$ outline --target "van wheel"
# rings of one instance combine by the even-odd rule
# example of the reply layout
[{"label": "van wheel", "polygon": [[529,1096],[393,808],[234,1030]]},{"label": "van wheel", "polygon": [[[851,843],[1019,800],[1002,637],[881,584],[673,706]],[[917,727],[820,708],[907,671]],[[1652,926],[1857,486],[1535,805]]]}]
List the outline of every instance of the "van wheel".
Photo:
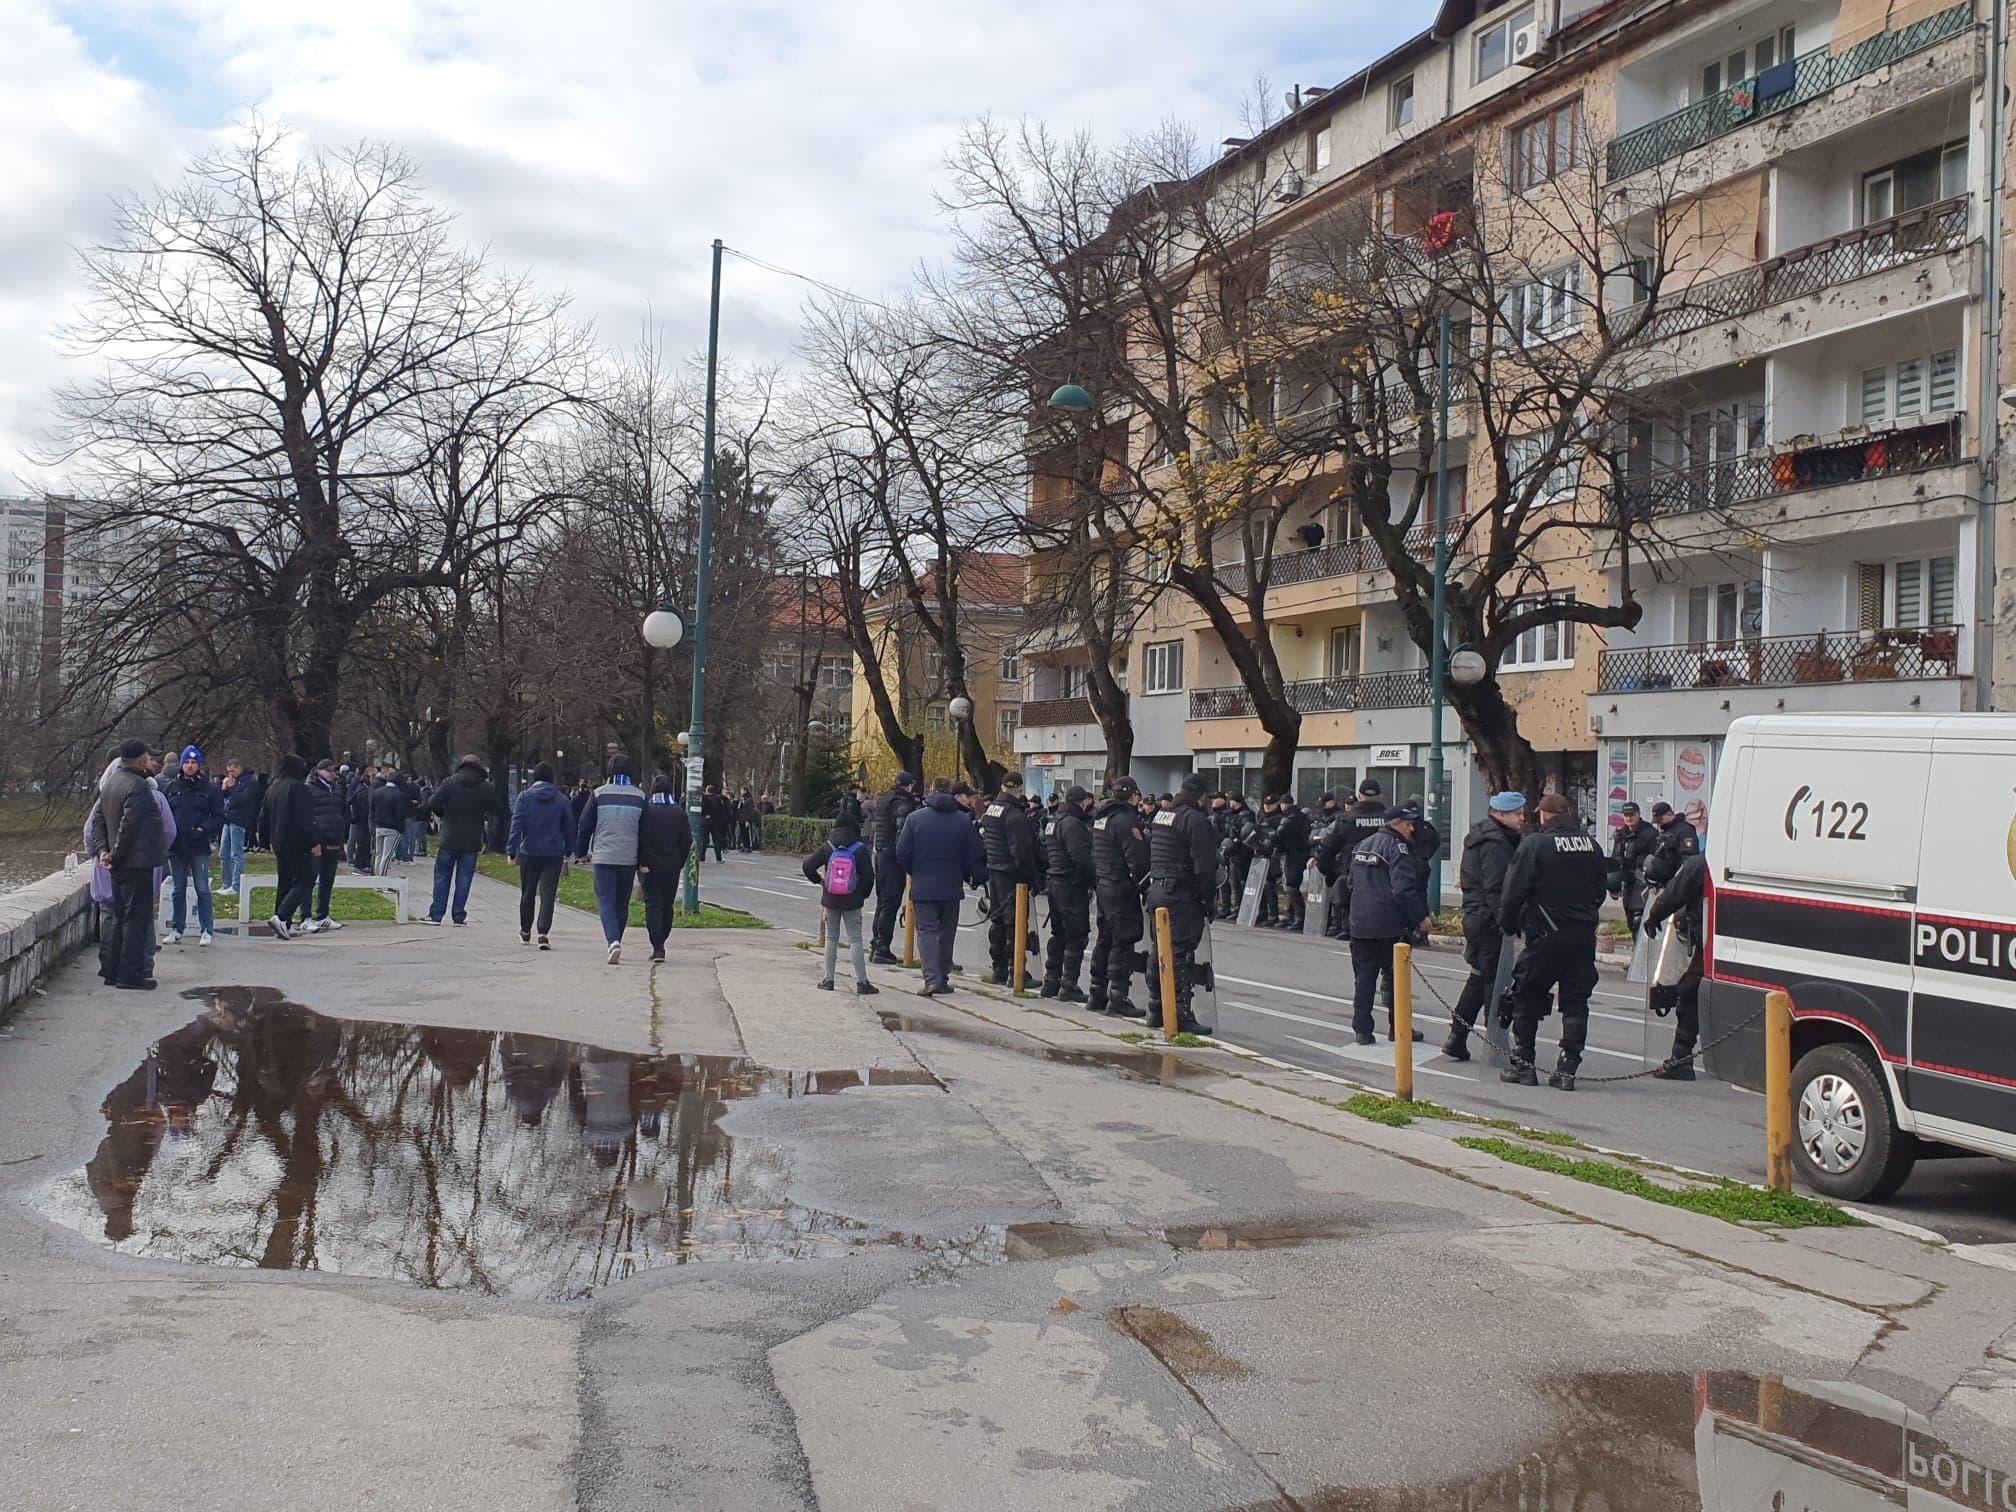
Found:
[{"label": "van wheel", "polygon": [[1794,1160],[1806,1185],[1825,1196],[1849,1200],[1880,1200],[1893,1194],[1908,1176],[1918,1156],[1917,1142],[1897,1126],[1884,1078],[1867,1053],[1839,1043],[1819,1046],[1801,1058],[1794,1070],[1791,1089],[1794,1109]]}]

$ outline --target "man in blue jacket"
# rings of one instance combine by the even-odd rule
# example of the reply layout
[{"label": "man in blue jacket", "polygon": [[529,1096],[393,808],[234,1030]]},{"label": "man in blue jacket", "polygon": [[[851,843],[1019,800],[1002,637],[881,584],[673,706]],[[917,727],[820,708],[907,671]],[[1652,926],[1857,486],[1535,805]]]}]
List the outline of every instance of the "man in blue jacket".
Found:
[{"label": "man in blue jacket", "polygon": [[923,806],[908,816],[898,833],[893,861],[899,877],[908,877],[924,979],[923,996],[949,994],[961,902],[965,885],[979,885],[986,878],[986,851],[970,815],[954,797],[948,778],[933,778]]},{"label": "man in blue jacket", "polygon": [[534,781],[521,791],[515,806],[506,847],[507,859],[521,872],[520,941],[530,944],[536,920],[539,949],[550,949],[549,938],[558,883],[566,855],[573,849],[577,830],[573,807],[555,785],[553,767],[543,761],[534,770]]},{"label": "man in blue jacket", "polygon": [[[1353,1027],[1358,1044],[1374,1043],[1374,1006],[1380,977],[1394,970],[1394,948],[1399,941],[1424,934],[1429,922],[1424,869],[1411,844],[1420,811],[1409,806],[1388,810],[1384,827],[1359,841],[1350,859],[1351,893],[1350,916],[1351,951],[1354,974]],[[1395,1037],[1389,1009],[1388,1038]],[[1424,1037],[1416,1030],[1413,1039]]]},{"label": "man in blue jacket", "polygon": [[177,774],[161,786],[175,819],[176,835],[168,857],[172,882],[172,912],[170,926],[161,939],[163,944],[176,944],[187,930],[187,884],[194,884],[200,933],[199,945],[208,947],[213,941],[214,911],[210,875],[210,851],[222,823],[222,805],[203,768],[203,752],[193,744],[183,750]]},{"label": "man in blue jacket", "polygon": [[242,762],[234,760],[228,763],[219,788],[223,825],[219,838],[220,892],[226,896],[235,895],[243,875],[245,854],[251,837],[257,828],[264,791],[255,773],[247,770]]}]

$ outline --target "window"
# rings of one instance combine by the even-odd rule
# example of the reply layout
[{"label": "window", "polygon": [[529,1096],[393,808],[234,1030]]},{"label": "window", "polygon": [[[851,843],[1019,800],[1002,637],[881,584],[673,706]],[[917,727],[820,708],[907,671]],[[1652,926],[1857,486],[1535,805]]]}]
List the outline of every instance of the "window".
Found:
[{"label": "window", "polygon": [[1327,126],[1308,133],[1305,156],[1305,171],[1311,174],[1320,173],[1329,167],[1331,160],[1331,129]]},{"label": "window", "polygon": [[1393,82],[1389,88],[1389,127],[1396,130],[1412,123],[1414,118],[1415,100],[1414,78],[1411,74]]},{"label": "window", "polygon": [[1950,626],[1956,624],[1956,560],[1951,554],[1859,565],[1858,573],[1858,627],[1864,630]]},{"label": "window", "polygon": [[1918,153],[1865,173],[1862,182],[1863,224],[1874,223],[1967,191],[1968,162],[1967,143],[1963,140]]},{"label": "window", "polygon": [[1144,694],[1161,694],[1181,691],[1183,687],[1183,643],[1179,640],[1147,644],[1145,648]]},{"label": "window", "polygon": [[1021,666],[1018,652],[1011,650],[1004,650],[1001,657],[1000,668],[1000,681],[1007,683],[1019,682],[1021,675]]},{"label": "window", "polygon": [[1861,374],[1859,402],[1861,424],[1872,428],[1921,416],[1953,413],[1960,405],[1958,349],[1946,349],[1923,356],[1902,357],[1897,362],[1867,369]]},{"label": "window", "polygon": [[1535,280],[1513,286],[1504,298],[1503,313],[1505,345],[1523,346],[1561,338],[1580,330],[1585,299],[1585,271],[1579,263],[1554,269]]},{"label": "window", "polygon": [[1514,190],[1521,193],[1583,164],[1588,157],[1582,97],[1578,96],[1508,131],[1510,173]]},{"label": "window", "polygon": [[1528,5],[1515,10],[1504,20],[1476,33],[1474,81],[1481,82],[1502,72],[1510,63],[1512,35],[1533,25],[1535,18],[1535,7]]},{"label": "window", "polygon": [[829,690],[845,690],[851,687],[851,661],[844,657],[829,657],[821,659],[819,670],[820,685]]},{"label": "window", "polygon": [[1796,27],[1787,24],[1752,45],[1739,47],[1702,65],[1699,100],[1708,98],[1796,57]]},{"label": "window", "polygon": [[1762,635],[1762,580],[1751,580],[1690,587],[1687,608],[1687,645],[1696,648],[1731,646],[1740,639],[1751,639]]},{"label": "window", "polygon": [[[1522,633],[1500,658],[1499,671],[1533,670],[1572,665],[1575,657],[1575,623],[1566,621],[1557,621],[1531,627]],[[1507,616],[1549,603],[1571,603],[1574,595],[1565,593],[1524,598],[1512,602]]]},{"label": "window", "polygon": [[998,730],[998,744],[1012,748],[1019,726],[1020,711],[1018,706],[1001,707],[997,712]]},{"label": "window", "polygon": [[1359,673],[1362,638],[1360,625],[1334,627],[1329,633],[1326,658],[1326,676],[1332,679],[1355,677]]},{"label": "window", "polygon": [[1086,667],[1073,665],[1059,668],[1059,698],[1076,698],[1084,696],[1087,678]]},{"label": "window", "polygon": [[[1548,438],[1544,434],[1508,439],[1505,456],[1507,480],[1512,497],[1510,503],[1513,508],[1519,503],[1530,474],[1538,467],[1549,446]],[[1535,506],[1558,503],[1572,496],[1579,485],[1579,462],[1572,458],[1556,461],[1543,480],[1533,499]]]}]

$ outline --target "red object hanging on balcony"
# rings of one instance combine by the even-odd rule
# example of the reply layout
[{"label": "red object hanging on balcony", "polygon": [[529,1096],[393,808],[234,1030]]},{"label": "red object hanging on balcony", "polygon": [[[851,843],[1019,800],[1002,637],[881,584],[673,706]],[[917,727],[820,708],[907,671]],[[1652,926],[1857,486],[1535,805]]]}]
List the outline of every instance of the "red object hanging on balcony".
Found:
[{"label": "red object hanging on balcony", "polygon": [[1422,241],[1425,249],[1431,252],[1440,252],[1452,245],[1456,239],[1459,227],[1456,212],[1446,210],[1435,213],[1429,217],[1422,231]]},{"label": "red object hanging on balcony", "polygon": [[1781,492],[1793,491],[1798,486],[1797,463],[1795,453],[1783,452],[1774,457],[1772,463],[1772,473],[1774,486]]},{"label": "red object hanging on balcony", "polygon": [[1872,472],[1882,472],[1887,466],[1887,440],[1874,440],[1869,443],[1865,455],[1866,469]]}]

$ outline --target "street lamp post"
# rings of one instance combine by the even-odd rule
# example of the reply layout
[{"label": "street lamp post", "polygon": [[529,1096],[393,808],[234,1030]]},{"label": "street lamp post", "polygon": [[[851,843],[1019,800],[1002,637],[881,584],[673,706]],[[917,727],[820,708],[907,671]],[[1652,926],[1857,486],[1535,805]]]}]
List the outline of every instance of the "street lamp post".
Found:
[{"label": "street lamp post", "polygon": [[718,342],[723,244],[719,237],[712,242],[712,254],[703,429],[703,453],[699,502],[693,672],[687,767],[687,804],[696,842],[690,856],[683,889],[683,908],[689,914],[697,914],[700,900],[698,883],[704,776],[704,723],[705,669],[711,577],[711,542],[714,506]]},{"label": "street lamp post", "polygon": [[[1444,797],[1445,769],[1443,728],[1444,686],[1447,669],[1445,638],[1446,598],[1448,567],[1447,474],[1448,470],[1452,315],[1446,307],[1441,314],[1439,336],[1439,423],[1437,429],[1434,538],[1435,558],[1432,601],[1431,682],[1431,741],[1428,780],[1430,815],[1440,837],[1448,844],[1449,809]],[[1442,907],[1442,867],[1439,847],[1430,864],[1429,893],[1433,909]]]}]

